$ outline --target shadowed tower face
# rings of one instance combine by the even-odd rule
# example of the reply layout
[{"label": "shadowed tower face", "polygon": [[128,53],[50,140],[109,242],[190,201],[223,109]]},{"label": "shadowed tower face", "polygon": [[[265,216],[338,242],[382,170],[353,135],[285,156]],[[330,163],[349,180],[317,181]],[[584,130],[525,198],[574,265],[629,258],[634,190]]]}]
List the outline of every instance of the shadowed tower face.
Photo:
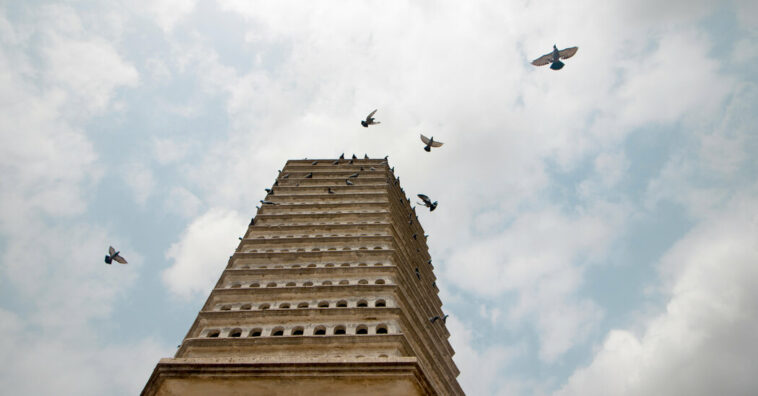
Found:
[{"label": "shadowed tower face", "polygon": [[274,204],[263,204],[174,357],[160,360],[143,391],[143,395],[229,395],[236,394],[295,395],[317,394],[406,395],[462,395],[444,321],[429,319],[442,314],[430,258],[423,231],[401,187],[383,159],[332,160],[290,160],[279,175],[278,184],[264,200]]}]

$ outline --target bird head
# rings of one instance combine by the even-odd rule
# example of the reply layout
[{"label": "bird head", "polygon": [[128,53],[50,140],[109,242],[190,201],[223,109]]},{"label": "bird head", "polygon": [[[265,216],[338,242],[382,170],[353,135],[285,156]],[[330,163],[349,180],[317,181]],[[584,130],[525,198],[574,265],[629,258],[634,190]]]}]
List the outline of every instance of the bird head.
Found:
[{"label": "bird head", "polygon": [[557,46],[555,43],[553,46],[554,51],[555,50],[557,50]]}]

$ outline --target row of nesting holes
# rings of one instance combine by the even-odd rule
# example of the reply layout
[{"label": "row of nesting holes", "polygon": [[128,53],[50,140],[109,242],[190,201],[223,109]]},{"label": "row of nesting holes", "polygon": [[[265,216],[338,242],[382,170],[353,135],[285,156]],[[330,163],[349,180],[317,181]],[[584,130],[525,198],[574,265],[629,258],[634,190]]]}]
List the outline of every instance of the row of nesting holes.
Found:
[{"label": "row of nesting holes", "polygon": [[[294,264],[285,268],[290,268],[294,269],[301,268],[319,268],[317,267],[331,268],[337,266],[333,263],[319,264],[312,263],[306,265]],[[269,267],[267,265],[253,266],[246,265],[242,265],[237,268],[242,269],[266,269]],[[270,268],[277,269],[284,269],[285,267],[284,265],[275,265]],[[366,267],[369,265],[366,263],[358,263],[354,266],[361,267]],[[343,267],[350,267],[352,263],[342,263],[338,266]],[[384,264],[380,262],[372,264],[375,266],[383,266]]]},{"label": "row of nesting holes", "polygon": [[[370,236],[366,233],[357,234],[351,233],[346,233],[344,234],[332,234],[328,235],[324,234],[314,234],[292,235],[281,236],[277,235],[273,235],[270,239],[286,238],[305,238],[322,237],[326,237],[330,236],[333,237],[337,237],[344,236],[342,237],[365,236]],[[265,239],[267,238],[263,235],[257,237],[257,239]],[[384,236],[384,234],[379,233],[375,233],[374,236]]]},{"label": "row of nesting holes", "polygon": [[[261,249],[260,253],[286,252],[306,252],[305,248],[292,249],[292,250],[285,248],[279,249],[269,249],[265,250]],[[369,250],[369,247],[361,246],[363,247],[344,247],[341,249],[342,251],[361,250]],[[327,248],[313,248],[309,251],[335,251],[339,249],[336,247],[331,247]],[[252,249],[244,251],[247,253],[256,253],[259,251],[256,249]],[[382,246],[376,246],[372,248],[375,250],[381,250],[387,248]]]},{"label": "row of nesting holes", "polygon": [[359,222],[321,222],[299,223],[281,223],[290,226],[304,226],[325,225],[349,225],[372,224],[382,224],[382,221],[361,221]]},{"label": "row of nesting holes", "polygon": [[[261,337],[263,333],[263,328],[253,328],[248,331],[238,328],[230,330],[225,337],[232,338],[241,338],[244,332],[247,337]],[[332,335],[347,335],[346,326],[342,325],[337,325],[330,328]],[[295,326],[289,329],[289,336],[303,336],[305,330],[303,326]],[[280,326],[272,328],[269,332],[269,336],[285,336],[285,328]],[[313,333],[308,335],[327,335],[327,327],[323,325],[319,325],[313,329]],[[369,334],[369,328],[365,325],[358,325],[355,329],[355,335],[365,335]],[[215,329],[211,329],[206,332],[206,338],[219,338],[221,334],[221,330]],[[388,334],[388,328],[385,324],[380,324],[375,327],[374,334]]]},{"label": "row of nesting holes", "polygon": [[[290,282],[284,283],[282,287],[297,287],[297,282]],[[268,288],[273,288],[278,287],[278,283],[274,282],[269,282],[264,286]],[[374,284],[378,285],[382,285],[386,284],[385,279],[375,279]],[[363,285],[368,285],[369,281],[365,279],[361,279],[354,284]],[[310,281],[307,281],[303,283],[302,282],[301,286],[308,287],[314,286],[314,283]],[[261,283],[255,282],[247,286],[251,288],[256,288],[261,287]],[[349,285],[351,284],[349,280],[341,280],[336,284],[341,285]],[[329,286],[333,285],[333,281],[327,280],[320,283],[324,286]],[[243,286],[239,283],[234,283],[227,287],[230,288],[240,288]]]},{"label": "row of nesting holes", "polygon": [[[348,308],[348,302],[345,300],[340,300],[336,302],[335,307],[340,308]],[[317,308],[329,308],[332,304],[328,301],[321,301],[317,304]],[[386,301],[382,299],[379,299],[374,302],[374,307],[386,307]],[[368,307],[368,302],[365,300],[361,300],[356,303],[355,307],[359,308],[364,307]],[[266,310],[271,308],[271,304],[267,303],[263,303],[256,308],[259,310]],[[232,305],[229,304],[219,306],[218,310],[224,311],[228,311],[232,310]],[[292,309],[292,305],[289,303],[281,303],[278,307],[278,309]],[[305,302],[297,303],[297,309],[309,308],[309,303]],[[244,304],[239,307],[239,310],[252,310],[252,304]]]}]

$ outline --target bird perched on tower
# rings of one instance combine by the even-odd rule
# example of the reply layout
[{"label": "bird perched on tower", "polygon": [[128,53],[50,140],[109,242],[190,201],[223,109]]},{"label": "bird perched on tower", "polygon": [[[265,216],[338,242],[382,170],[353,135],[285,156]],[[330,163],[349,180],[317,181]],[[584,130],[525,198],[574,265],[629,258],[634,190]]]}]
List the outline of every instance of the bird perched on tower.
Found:
[{"label": "bird perched on tower", "polygon": [[366,120],[361,121],[361,125],[366,128],[370,125],[372,125],[381,124],[373,118],[374,114],[378,111],[375,108],[366,118]]},{"label": "bird perched on tower", "polygon": [[559,70],[563,68],[564,64],[560,59],[566,59],[570,58],[575,55],[578,50],[578,47],[574,47],[566,48],[562,50],[558,50],[556,45],[553,46],[553,51],[538,58],[531,62],[535,66],[543,66],[549,64],[552,70]]}]

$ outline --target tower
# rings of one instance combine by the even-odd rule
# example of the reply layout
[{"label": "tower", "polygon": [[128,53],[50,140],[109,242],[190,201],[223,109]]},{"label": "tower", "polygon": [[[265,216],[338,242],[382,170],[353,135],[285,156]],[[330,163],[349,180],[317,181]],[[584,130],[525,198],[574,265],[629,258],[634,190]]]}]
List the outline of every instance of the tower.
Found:
[{"label": "tower", "polygon": [[444,321],[431,319],[442,314],[426,238],[414,211],[385,159],[358,159],[350,160],[288,160],[208,298],[173,358],[160,359],[144,389],[142,395],[233,395],[246,394],[277,395],[462,395]]}]

